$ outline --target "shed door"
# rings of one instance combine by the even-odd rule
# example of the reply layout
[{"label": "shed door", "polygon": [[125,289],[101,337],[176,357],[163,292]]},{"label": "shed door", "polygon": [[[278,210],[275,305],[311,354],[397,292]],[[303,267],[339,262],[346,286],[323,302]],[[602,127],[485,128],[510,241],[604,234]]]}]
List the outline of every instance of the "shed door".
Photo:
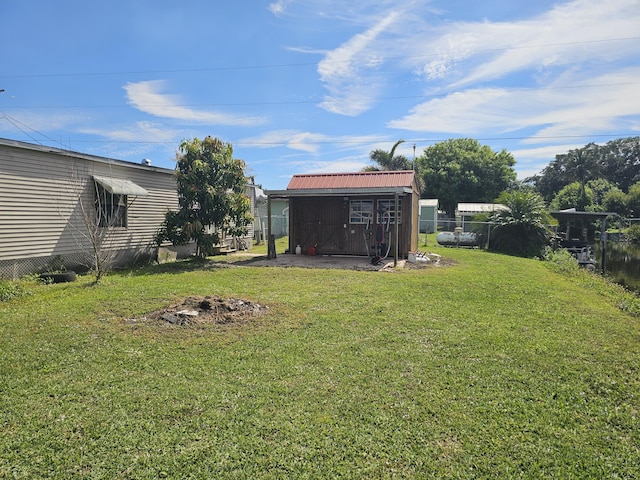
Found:
[{"label": "shed door", "polygon": [[292,242],[306,250],[310,246],[317,245],[317,251],[321,254],[343,254],[348,253],[345,239],[347,234],[348,226],[349,203],[341,197],[323,197],[309,198],[304,197],[295,199],[295,209],[292,213],[295,217],[293,228],[295,237]]}]

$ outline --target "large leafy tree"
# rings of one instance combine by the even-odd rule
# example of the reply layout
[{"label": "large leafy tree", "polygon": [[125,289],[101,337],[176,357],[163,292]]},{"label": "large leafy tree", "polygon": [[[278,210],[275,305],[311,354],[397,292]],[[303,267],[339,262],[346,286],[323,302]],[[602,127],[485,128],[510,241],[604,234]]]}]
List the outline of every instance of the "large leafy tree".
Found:
[{"label": "large leafy tree", "polygon": [[582,148],[571,150],[564,154],[560,154],[537,176],[531,178],[535,183],[538,190],[547,201],[551,201],[556,194],[566,186],[577,181],[584,187],[590,181],[598,179],[606,180],[624,192],[628,192],[629,187],[640,180],[640,137],[629,137],[614,140],[602,145],[591,143]]},{"label": "large leafy tree", "polygon": [[176,170],[179,210],[168,212],[163,226],[158,236],[158,241],[168,240],[175,244],[184,244],[190,241],[196,241],[198,256],[210,255],[211,247],[219,243],[225,235],[238,236],[246,234],[248,226],[252,220],[250,212],[250,203],[245,191],[247,184],[245,173],[245,164],[242,160],[234,159],[231,145],[208,135],[203,141],[197,138],[183,141],[178,152]]},{"label": "large leafy tree", "polygon": [[551,210],[563,210],[573,208],[579,211],[594,211],[594,194],[591,188],[586,186],[584,188],[580,183],[576,181],[562,188],[554,197],[550,204]]},{"label": "large leafy tree", "polygon": [[426,190],[426,195],[431,198],[438,198],[442,206],[450,217],[454,216],[457,203],[462,202],[491,202],[502,192],[515,183],[517,174],[513,168],[515,161],[512,155],[505,150],[497,152],[473,139],[460,138],[443,141],[426,148],[417,161]]},{"label": "large leafy tree", "polygon": [[534,256],[540,254],[544,246],[549,243],[553,233],[548,226],[552,220],[545,207],[545,202],[539,194],[531,191],[516,190],[509,192],[503,192],[496,201],[508,209],[495,211],[490,220],[496,224],[491,233],[489,245],[491,249],[505,253],[527,256]]},{"label": "large leafy tree", "polygon": [[621,216],[625,217],[630,215],[629,198],[628,194],[626,194],[621,190],[616,187],[607,192],[604,196],[602,202],[603,210],[607,212],[614,212]]},{"label": "large leafy tree", "polygon": [[628,192],[630,187],[634,184],[640,181],[640,137],[629,137],[614,140],[609,142],[601,148],[601,172],[604,177],[625,192]]}]

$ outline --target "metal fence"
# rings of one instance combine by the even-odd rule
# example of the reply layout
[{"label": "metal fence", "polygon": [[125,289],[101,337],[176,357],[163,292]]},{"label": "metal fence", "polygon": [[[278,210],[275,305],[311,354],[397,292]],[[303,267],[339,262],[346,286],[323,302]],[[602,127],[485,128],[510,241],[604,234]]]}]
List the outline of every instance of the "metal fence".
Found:
[{"label": "metal fence", "polygon": [[[289,232],[289,220],[288,216],[282,215],[271,215],[271,234],[278,238],[288,236]],[[258,244],[266,241],[268,233],[268,217],[266,216],[259,216],[255,218],[254,239]]]}]

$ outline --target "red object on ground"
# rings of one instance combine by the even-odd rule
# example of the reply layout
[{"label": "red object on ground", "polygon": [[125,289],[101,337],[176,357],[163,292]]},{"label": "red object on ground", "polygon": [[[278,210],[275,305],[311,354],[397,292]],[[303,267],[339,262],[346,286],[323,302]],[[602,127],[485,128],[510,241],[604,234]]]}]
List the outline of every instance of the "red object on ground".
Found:
[{"label": "red object on ground", "polygon": [[310,256],[312,256],[316,255],[316,248],[313,246],[309,246],[307,250],[307,254]]}]

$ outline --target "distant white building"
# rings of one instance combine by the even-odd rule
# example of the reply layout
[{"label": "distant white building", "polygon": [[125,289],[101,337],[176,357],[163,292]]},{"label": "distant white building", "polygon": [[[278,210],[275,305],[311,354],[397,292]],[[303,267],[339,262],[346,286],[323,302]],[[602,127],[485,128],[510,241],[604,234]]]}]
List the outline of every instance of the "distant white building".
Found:
[{"label": "distant white building", "polygon": [[501,210],[509,210],[505,205],[493,203],[458,203],[456,210],[456,224],[462,227],[463,231],[467,231],[467,228],[472,221],[473,217],[482,214],[491,215],[493,212]]},{"label": "distant white building", "polygon": [[419,222],[419,228],[421,233],[433,233],[437,231],[439,200],[437,199],[421,199],[419,202],[419,212],[420,217]]}]

